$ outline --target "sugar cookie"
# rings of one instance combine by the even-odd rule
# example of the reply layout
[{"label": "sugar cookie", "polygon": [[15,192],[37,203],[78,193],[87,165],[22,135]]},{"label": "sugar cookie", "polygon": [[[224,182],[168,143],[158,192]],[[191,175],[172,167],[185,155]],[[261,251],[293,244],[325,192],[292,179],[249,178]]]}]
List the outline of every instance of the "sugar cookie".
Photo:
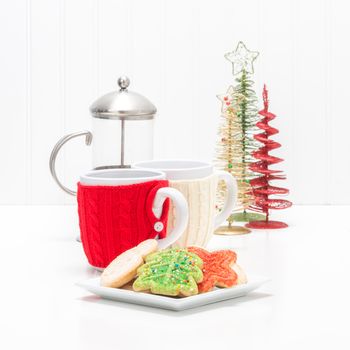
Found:
[{"label": "sugar cookie", "polygon": [[183,249],[168,249],[163,251],[154,253],[149,255],[145,258],[146,263],[137,270],[137,278],[133,284],[134,291],[143,291],[150,290],[151,293],[172,296],[188,296],[197,294],[198,290],[197,283],[202,281],[203,277],[201,269],[202,265],[202,261],[198,256]]},{"label": "sugar cookie", "polygon": [[144,262],[143,258],[150,253],[155,252],[157,249],[158,245],[157,241],[153,239],[149,239],[141,243],[137,246],[128,250],[121,254],[110,263],[105,269],[101,275],[101,279],[100,282],[101,286],[108,287],[117,288],[122,286],[131,281],[135,277],[137,270]]},{"label": "sugar cookie", "polygon": [[147,239],[134,248],[135,250],[136,251],[144,258],[148,255],[158,250],[158,241],[155,239]]},{"label": "sugar cookie", "polygon": [[221,287],[230,287],[242,283],[246,283],[247,279],[243,271],[236,263],[237,258],[236,253],[230,250],[222,250],[210,252],[198,247],[189,247],[188,251],[196,254],[203,260],[203,281],[197,285],[200,292],[207,292],[211,290],[216,286]]},{"label": "sugar cookie", "polygon": [[234,264],[230,267],[234,270],[238,277],[237,282],[238,285],[247,283],[247,277],[245,273],[241,267],[236,263]]}]

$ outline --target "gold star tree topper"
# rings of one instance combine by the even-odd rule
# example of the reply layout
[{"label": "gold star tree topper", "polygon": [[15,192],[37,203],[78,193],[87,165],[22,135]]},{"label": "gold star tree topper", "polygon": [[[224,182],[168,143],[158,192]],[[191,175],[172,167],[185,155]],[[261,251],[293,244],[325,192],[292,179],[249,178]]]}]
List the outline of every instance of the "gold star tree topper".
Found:
[{"label": "gold star tree topper", "polygon": [[260,52],[252,51],[248,50],[244,44],[241,40],[234,51],[226,53],[224,57],[232,63],[232,69],[233,75],[238,74],[244,70],[249,73],[253,74],[254,70],[253,63],[258,56]]}]

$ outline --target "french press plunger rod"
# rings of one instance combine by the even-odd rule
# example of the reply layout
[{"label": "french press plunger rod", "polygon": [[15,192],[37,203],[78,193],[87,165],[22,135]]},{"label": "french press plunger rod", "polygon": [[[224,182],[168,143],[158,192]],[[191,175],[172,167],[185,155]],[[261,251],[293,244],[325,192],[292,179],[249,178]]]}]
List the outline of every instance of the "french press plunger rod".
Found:
[{"label": "french press plunger rod", "polygon": [[[130,165],[125,165],[125,121],[126,117],[120,116],[121,124],[120,150],[120,165],[100,166],[95,168],[95,169],[118,168],[130,168]],[[109,108],[101,108],[101,106],[97,107],[97,103],[95,102],[90,109],[93,116],[97,118],[108,119],[107,114],[110,113]],[[130,83],[130,79],[125,76],[118,78],[118,84],[120,88],[120,92],[127,92],[127,89]],[[99,99],[97,102],[100,103]],[[101,105],[104,106],[104,104]]]}]

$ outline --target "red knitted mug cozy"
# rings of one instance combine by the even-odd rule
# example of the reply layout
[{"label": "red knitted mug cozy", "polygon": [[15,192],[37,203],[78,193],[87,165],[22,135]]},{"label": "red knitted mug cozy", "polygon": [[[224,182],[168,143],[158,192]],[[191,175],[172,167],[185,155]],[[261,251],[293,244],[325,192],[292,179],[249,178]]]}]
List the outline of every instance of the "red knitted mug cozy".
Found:
[{"label": "red knitted mug cozy", "polygon": [[83,247],[88,260],[92,266],[97,267],[104,268],[117,256],[123,252],[135,246],[146,239],[155,238],[158,234],[160,239],[166,237],[166,232],[169,204],[168,198],[164,203],[162,213],[159,219],[155,216],[152,210],[153,202],[158,189],[169,185],[167,180],[155,180],[137,184],[114,186],[89,186],[78,183],[78,189],[77,196],[78,204],[79,222]]}]

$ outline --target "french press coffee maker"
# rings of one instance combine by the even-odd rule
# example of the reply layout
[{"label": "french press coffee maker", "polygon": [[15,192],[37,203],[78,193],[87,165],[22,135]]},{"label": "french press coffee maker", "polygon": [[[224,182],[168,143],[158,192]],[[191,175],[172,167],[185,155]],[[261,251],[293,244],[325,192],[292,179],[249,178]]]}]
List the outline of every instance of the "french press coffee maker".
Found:
[{"label": "french press coffee maker", "polygon": [[121,168],[129,168],[132,163],[143,160],[153,158],[153,129],[154,117],[156,113],[156,108],[147,98],[135,92],[128,90],[130,82],[129,77],[123,76],[118,79],[119,89],[106,94],[99,98],[91,105],[90,110],[92,117],[92,132],[88,131],[82,131],[66,135],[59,140],[54,147],[51,153],[50,160],[50,171],[55,181],[62,190],[71,195],[76,195],[76,191],[70,189],[61,183],[57,176],[55,164],[57,155],[60,150],[65,143],[74,138],[84,136],[86,145],[91,145],[92,149],[92,169],[98,169]]}]

